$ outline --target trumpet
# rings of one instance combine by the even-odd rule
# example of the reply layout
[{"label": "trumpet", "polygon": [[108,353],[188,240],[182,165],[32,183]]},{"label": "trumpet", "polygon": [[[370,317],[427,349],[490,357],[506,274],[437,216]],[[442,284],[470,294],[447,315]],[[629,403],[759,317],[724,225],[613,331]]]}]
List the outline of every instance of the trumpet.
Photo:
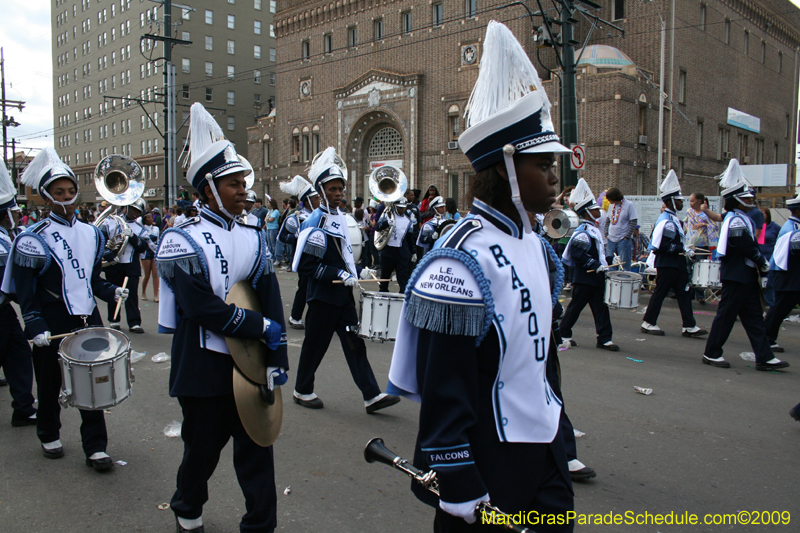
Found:
[{"label": "trumpet", "polygon": [[[365,460],[369,463],[379,462],[393,467],[405,473],[429,491],[439,496],[438,482],[434,471],[422,472],[407,460],[402,458],[387,448],[381,438],[375,437],[368,442],[364,450]],[[475,509],[476,517],[484,513],[494,513],[495,517],[500,516],[504,518],[496,525],[500,528],[519,533],[535,533],[534,530],[514,524],[514,518],[486,502],[480,502]]]},{"label": "trumpet", "polygon": [[392,203],[400,199],[406,192],[408,185],[406,175],[399,169],[388,165],[384,165],[374,170],[369,177],[369,189],[371,194],[380,201],[386,203],[386,209],[384,212],[389,220],[390,227],[381,231],[376,231],[374,235],[374,245],[377,250],[382,250],[388,243],[394,223],[394,214],[392,208]]},{"label": "trumpet", "polygon": [[124,217],[112,213],[116,208],[132,205],[142,198],[144,191],[144,174],[140,165],[131,157],[113,154],[102,159],[96,167],[93,176],[94,183],[97,191],[110,205],[98,216],[93,225],[99,229],[107,218],[111,218],[126,231],[110,238],[106,244],[106,249],[117,251],[115,256],[111,261],[102,261],[102,268],[118,263],[129,239],[130,229]]}]

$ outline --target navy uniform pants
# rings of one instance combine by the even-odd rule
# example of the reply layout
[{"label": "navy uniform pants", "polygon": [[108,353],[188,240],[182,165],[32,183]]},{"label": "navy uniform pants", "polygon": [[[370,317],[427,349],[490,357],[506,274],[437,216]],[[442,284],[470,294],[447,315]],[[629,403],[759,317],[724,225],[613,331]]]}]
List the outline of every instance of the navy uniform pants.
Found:
[{"label": "navy uniform pants", "polygon": [[[411,264],[410,257],[402,258],[399,249],[387,246],[381,252],[381,279],[390,279],[393,272],[397,272],[397,281],[399,285],[399,293],[405,293],[405,289],[409,279],[411,271],[410,264]],[[388,292],[389,281],[380,283],[380,292]]]},{"label": "navy uniform pants", "polygon": [[725,280],[722,281],[721,299],[707,341],[704,354],[709,358],[720,358],[723,354],[723,346],[731,332],[737,316],[739,317],[755,354],[757,363],[765,363],[775,357],[767,340],[760,301],[760,290],[755,270],[746,281],[742,283]]},{"label": "navy uniform pants", "polygon": [[[60,414],[61,408],[58,400],[62,383],[62,375],[58,352],[60,340],[52,340],[50,346],[33,348],[32,355],[38,394],[37,433],[40,442],[47,443],[60,439]],[[80,409],[82,423],[80,429],[84,453],[88,457],[97,452],[105,452],[108,440],[103,410],[91,411]],[[67,315],[62,301],[55,304],[42,307],[42,315],[50,328],[51,335],[68,333],[85,327],[83,320],[80,316]],[[88,325],[103,325],[96,307],[87,320]]]},{"label": "navy uniform pants", "polygon": [[33,373],[31,350],[30,346],[24,335],[15,310],[9,303],[0,307],[0,365],[4,370],[12,398],[11,406],[13,410],[12,420],[25,420],[37,412],[33,404],[35,400],[32,393]]},{"label": "navy uniform pants", "polygon": [[181,518],[195,519],[201,516],[203,506],[208,500],[208,482],[218,464],[221,451],[233,437],[233,462],[238,481],[245,499],[245,513],[241,519],[240,532],[265,533],[273,532],[277,524],[276,511],[277,500],[274,477],[273,448],[259,446],[247,434],[238,415],[233,394],[223,396],[207,397],[178,397],[184,417],[180,435],[184,443],[184,453],[177,477],[177,487],[170,504],[175,514]]},{"label": "navy uniform pants", "polygon": [[[121,322],[122,309],[124,308],[128,326],[131,327],[141,325],[142,321],[139,307],[138,296],[138,291],[140,276],[130,276],[126,287],[129,291],[129,297],[120,308],[120,313],[114,320],[114,313],[116,309],[117,302],[112,302],[108,304],[108,313],[107,318],[109,322]],[[105,268],[106,281],[121,288],[126,276],[123,265],[118,264]],[[139,262],[138,253],[134,260]]]},{"label": "navy uniform pants", "polygon": [[696,321],[693,315],[691,300],[693,292],[686,269],[665,267],[657,268],[656,287],[648,305],[647,310],[644,316],[644,321],[652,325],[656,325],[663,302],[670,290],[674,290],[682,318],[682,327],[691,328],[696,326]]},{"label": "navy uniform pants", "polygon": [[563,338],[573,338],[572,329],[586,305],[589,305],[594,317],[598,342],[603,344],[612,340],[612,329],[609,310],[604,301],[604,286],[597,286],[575,283],[573,287],[572,299],[565,312],[559,328]]},{"label": "navy uniform pants", "polygon": [[298,282],[298,287],[294,299],[290,315],[291,318],[297,321],[301,320],[303,316],[303,312],[305,308],[307,296],[307,290],[309,279],[309,277],[299,273]]},{"label": "navy uniform pants", "polygon": [[765,326],[767,339],[770,344],[776,343],[782,322],[790,313],[796,305],[800,304],[800,291],[780,291],[776,293],[776,298],[774,304],[768,310],[765,320]]},{"label": "navy uniform pants", "polygon": [[373,398],[380,394],[381,390],[377,383],[367,357],[366,346],[363,339],[357,336],[356,330],[358,318],[352,298],[344,307],[338,307],[315,300],[309,301],[305,322],[306,335],[303,344],[298,365],[295,391],[300,394],[311,394],[314,390],[315,373],[328,349],[334,333],[338,335],[352,376],[365,401]]}]

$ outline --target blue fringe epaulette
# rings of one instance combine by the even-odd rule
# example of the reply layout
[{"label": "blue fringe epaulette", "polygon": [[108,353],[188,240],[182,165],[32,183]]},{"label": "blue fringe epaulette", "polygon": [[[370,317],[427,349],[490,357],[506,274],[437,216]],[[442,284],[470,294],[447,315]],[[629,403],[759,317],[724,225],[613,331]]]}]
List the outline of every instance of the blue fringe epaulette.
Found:
[{"label": "blue fringe epaulette", "polygon": [[[38,275],[42,275],[49,267],[52,261],[52,255],[49,246],[43,237],[37,232],[32,230],[19,235],[22,236],[36,239],[41,245],[44,251],[44,256],[23,254],[15,244],[12,254],[14,264],[24,267],[30,268],[39,269]],[[41,226],[44,227],[44,222]]]},{"label": "blue fringe epaulette", "polygon": [[315,243],[310,242],[313,235],[318,232],[322,235],[325,240],[325,243],[327,243],[327,237],[324,231],[320,230],[312,230],[305,242],[303,250],[303,253],[307,253],[315,257],[322,258],[326,251],[326,246],[321,246]]},{"label": "blue fringe epaulette", "polygon": [[196,255],[172,259],[160,259],[156,254],[156,266],[159,277],[164,280],[170,288],[172,288],[171,281],[174,276],[176,266],[190,274],[202,274],[207,281],[209,279],[208,268],[203,251],[189,235],[185,230],[180,229],[180,227],[173,227],[162,233],[159,243],[159,249],[165,236],[171,233],[177,233],[186,239],[193,249]]},{"label": "blue fringe epaulette", "polygon": [[[407,285],[405,319],[417,328],[444,334],[476,337],[476,346],[482,342],[489,330],[494,314],[494,305],[489,282],[485,277],[480,266],[472,256],[463,251],[450,248],[438,248],[426,254],[415,269]],[[480,289],[484,305],[461,305],[436,301],[421,297],[413,293],[414,286],[428,265],[439,258],[456,259],[466,266],[474,277]]]}]

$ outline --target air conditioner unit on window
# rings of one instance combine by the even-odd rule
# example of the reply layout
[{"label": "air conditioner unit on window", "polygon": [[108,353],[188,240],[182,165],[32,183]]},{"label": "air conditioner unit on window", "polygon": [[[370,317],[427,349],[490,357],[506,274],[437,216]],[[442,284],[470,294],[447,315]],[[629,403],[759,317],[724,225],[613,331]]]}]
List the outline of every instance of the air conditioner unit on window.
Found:
[{"label": "air conditioner unit on window", "polygon": [[748,156],[744,156],[743,159],[743,164],[749,164],[750,162],[750,157]]},{"label": "air conditioner unit on window", "polygon": [[639,135],[638,139],[638,143],[646,145],[648,139],[646,135]]},{"label": "air conditioner unit on window", "polygon": [[732,152],[728,151],[727,151],[723,153],[724,160],[725,159],[731,159],[732,157]]},{"label": "air conditioner unit on window", "polygon": [[451,141],[447,143],[447,145],[448,149],[453,150],[455,150],[459,148],[459,146],[458,141]]},{"label": "air conditioner unit on window", "polygon": [[292,155],[291,158],[291,162],[294,163],[298,163],[299,161],[299,155]]}]

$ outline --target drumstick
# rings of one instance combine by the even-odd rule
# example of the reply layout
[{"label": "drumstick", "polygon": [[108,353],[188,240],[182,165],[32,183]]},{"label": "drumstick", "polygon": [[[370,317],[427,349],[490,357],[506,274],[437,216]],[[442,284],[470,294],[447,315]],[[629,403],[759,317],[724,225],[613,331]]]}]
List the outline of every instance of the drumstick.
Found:
[{"label": "drumstick", "polygon": [[55,339],[59,339],[75,335],[77,333],[75,332],[72,332],[68,333],[50,336],[51,341],[52,340]]},{"label": "drumstick", "polygon": [[[120,297],[117,302],[115,312],[113,316],[113,320],[116,321],[119,314],[121,303],[122,305],[122,298]],[[128,279],[127,275],[124,279],[121,289],[122,287],[123,291],[126,287],[128,282],[129,277]]]},{"label": "drumstick", "polygon": [[[695,252],[694,255],[713,255],[713,252]],[[684,256],[687,254],[684,252],[682,253],[678,254]]]},{"label": "drumstick", "polygon": [[[359,280],[359,283],[363,283],[382,282],[387,282],[392,281],[389,279],[370,279],[366,280]],[[345,282],[341,280],[337,280],[332,282],[334,284],[342,284]]]},{"label": "drumstick", "polygon": [[[611,268],[625,264],[623,263],[615,263],[617,264],[608,265],[608,268]],[[596,272],[596,270],[588,270],[587,273],[592,273]]]}]

